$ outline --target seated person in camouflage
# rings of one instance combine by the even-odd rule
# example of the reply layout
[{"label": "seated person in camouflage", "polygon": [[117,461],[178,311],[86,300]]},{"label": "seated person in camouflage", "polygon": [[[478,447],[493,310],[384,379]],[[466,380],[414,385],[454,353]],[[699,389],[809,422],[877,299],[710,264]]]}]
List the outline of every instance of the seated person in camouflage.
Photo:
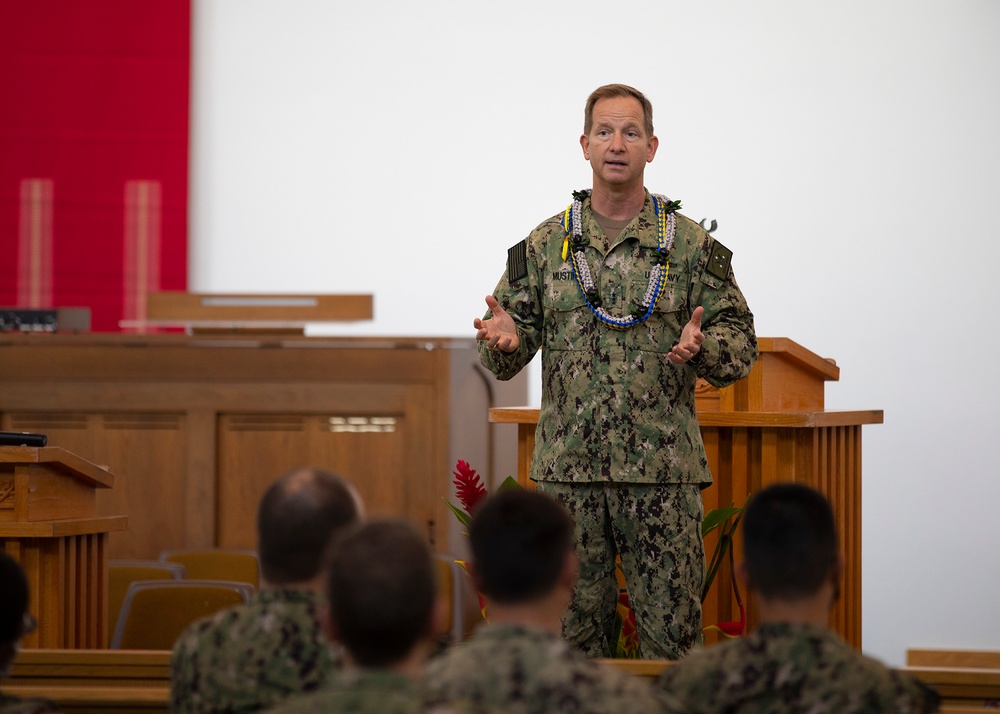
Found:
[{"label": "seated person in camouflage", "polygon": [[671,703],[667,711],[698,713],[799,712],[937,712],[938,696],[921,682],[858,653],[828,628],[829,613],[838,595],[843,562],[838,555],[834,516],[824,495],[800,484],[784,483],[767,487],[752,497],[742,522],[744,557],[738,573],[753,594],[761,625],[752,634],[689,654],[662,674],[659,682]]},{"label": "seated person in camouflage", "polygon": [[285,714],[302,714],[311,712],[401,714],[413,712],[456,712],[469,710],[429,700],[421,681],[426,660],[435,647],[435,620],[438,615],[434,561],[424,538],[408,523],[397,520],[371,521],[336,539],[328,555],[326,573],[328,607],[320,611],[324,628],[330,638],[341,645],[345,653],[344,669],[336,674],[319,691],[289,699],[274,710]]},{"label": "seated person in camouflage", "polygon": [[[4,551],[0,551],[0,677],[6,677],[16,655],[21,638],[31,632],[35,626],[35,621],[28,611],[29,594],[26,576],[19,563]],[[24,699],[4,695],[0,691],[0,714],[41,714],[58,711],[56,705],[49,700],[36,698]]]},{"label": "seated person in camouflage", "polygon": [[176,642],[171,661],[171,711],[195,714],[211,712],[251,712],[267,708],[294,694],[315,689],[339,666],[340,655],[323,636],[317,617],[317,600],[322,587],[320,572],[323,554],[333,536],[362,518],[361,500],[352,485],[340,477],[318,469],[304,468],[285,473],[269,488],[260,502],[257,520],[261,586],[249,604],[225,610],[192,625]]},{"label": "seated person in camouflage", "polygon": [[472,555],[471,573],[477,589],[486,598],[489,622],[480,626],[471,639],[438,656],[428,665],[428,686],[435,695],[462,700],[508,712],[575,714],[617,712],[641,713],[662,711],[658,693],[653,686],[589,659],[561,637],[561,620],[571,600],[577,572],[573,521],[565,508],[551,497],[531,490],[504,490],[484,500],[474,512],[469,532]]}]

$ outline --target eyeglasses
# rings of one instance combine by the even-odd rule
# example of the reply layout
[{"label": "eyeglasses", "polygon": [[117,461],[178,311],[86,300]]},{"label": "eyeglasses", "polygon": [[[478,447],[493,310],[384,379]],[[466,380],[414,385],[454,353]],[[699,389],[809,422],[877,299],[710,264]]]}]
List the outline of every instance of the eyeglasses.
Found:
[{"label": "eyeglasses", "polygon": [[21,635],[24,636],[29,635],[37,629],[38,623],[36,618],[31,614],[25,611],[22,621],[22,631]]}]

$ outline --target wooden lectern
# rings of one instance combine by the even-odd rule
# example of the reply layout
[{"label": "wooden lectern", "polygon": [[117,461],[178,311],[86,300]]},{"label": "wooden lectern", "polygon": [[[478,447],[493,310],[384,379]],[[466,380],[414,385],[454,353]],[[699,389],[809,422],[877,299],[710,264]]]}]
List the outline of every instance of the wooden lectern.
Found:
[{"label": "wooden lectern", "polygon": [[[856,649],[861,649],[861,426],[882,423],[882,410],[824,411],[824,383],[839,380],[839,367],[786,338],[759,338],[760,357],[748,377],[722,390],[700,381],[695,397],[699,420],[714,484],[703,492],[705,510],[744,503],[747,495],[775,482],[797,482],[815,487],[831,501],[836,516],[840,548],[846,563],[840,596],[831,617],[831,626]],[[530,488],[528,476],[538,416],[537,408],[490,409],[490,422],[518,424],[518,481]],[[732,587],[732,576],[727,566],[722,568],[704,605],[703,620],[705,625],[740,619]],[[750,629],[757,624],[750,599],[743,591]],[[706,544],[707,558],[715,543],[712,535]],[[741,550],[741,534],[736,535],[737,561]]]},{"label": "wooden lectern", "polygon": [[113,487],[114,477],[107,471],[59,447],[0,447],[0,547],[18,561],[26,572],[30,591],[29,611],[37,617],[38,629],[22,641],[24,647],[81,649],[107,647],[107,548],[109,532],[125,530],[126,516],[96,516],[96,489]]}]

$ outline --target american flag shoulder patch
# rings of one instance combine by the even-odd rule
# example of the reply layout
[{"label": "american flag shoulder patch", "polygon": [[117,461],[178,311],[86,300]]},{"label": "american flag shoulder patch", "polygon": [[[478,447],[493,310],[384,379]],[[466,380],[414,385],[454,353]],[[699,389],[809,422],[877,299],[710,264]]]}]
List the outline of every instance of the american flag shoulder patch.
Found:
[{"label": "american flag shoulder patch", "polygon": [[527,276],[527,259],[526,254],[527,242],[525,238],[508,250],[507,265],[507,275],[508,283],[512,284]]}]

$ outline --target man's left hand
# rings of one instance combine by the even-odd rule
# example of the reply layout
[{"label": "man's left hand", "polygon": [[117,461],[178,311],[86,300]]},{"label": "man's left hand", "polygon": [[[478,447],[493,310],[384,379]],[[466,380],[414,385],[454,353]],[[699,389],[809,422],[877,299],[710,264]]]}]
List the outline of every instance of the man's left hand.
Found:
[{"label": "man's left hand", "polygon": [[678,344],[673,347],[668,355],[668,360],[675,364],[683,364],[694,358],[700,351],[705,337],[701,329],[701,322],[704,311],[704,307],[698,306],[693,312],[690,320],[684,327]]}]

